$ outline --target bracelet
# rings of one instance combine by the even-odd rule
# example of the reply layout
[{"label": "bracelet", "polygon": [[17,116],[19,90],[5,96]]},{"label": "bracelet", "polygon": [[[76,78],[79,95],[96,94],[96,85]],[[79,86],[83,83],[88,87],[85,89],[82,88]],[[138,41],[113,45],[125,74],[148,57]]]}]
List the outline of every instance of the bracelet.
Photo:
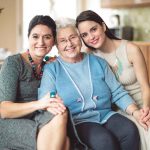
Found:
[{"label": "bracelet", "polygon": [[139,110],[138,108],[136,109],[133,111],[132,111],[131,115],[133,116],[135,112]]}]

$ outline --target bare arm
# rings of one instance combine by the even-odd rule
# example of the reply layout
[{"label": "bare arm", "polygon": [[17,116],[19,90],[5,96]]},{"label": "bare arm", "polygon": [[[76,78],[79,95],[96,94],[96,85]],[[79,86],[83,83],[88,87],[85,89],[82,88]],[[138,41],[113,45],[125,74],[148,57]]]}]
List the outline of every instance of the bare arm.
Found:
[{"label": "bare arm", "polygon": [[38,110],[37,104],[38,102],[36,101],[24,103],[16,103],[9,101],[5,101],[1,102],[1,117],[4,118],[18,118],[29,114],[37,110]]},{"label": "bare arm", "polygon": [[129,43],[127,46],[127,52],[129,61],[132,63],[135,71],[136,76],[141,88],[142,93],[143,107],[145,110],[148,107],[150,110],[150,88],[148,78],[148,74],[145,61],[144,57],[141,51],[136,45]]},{"label": "bare arm", "polygon": [[[57,98],[49,98],[49,96],[47,93],[41,100],[31,101],[33,102],[21,103],[16,103],[9,101],[2,101],[1,104],[1,118],[18,118],[29,114],[35,112],[33,111],[40,110],[45,109],[45,110],[49,108],[49,111],[53,113],[54,114],[53,112],[57,112],[56,114],[60,114],[60,113],[64,112],[65,108],[66,109],[61,100]],[[52,103],[53,102],[55,103]]]}]

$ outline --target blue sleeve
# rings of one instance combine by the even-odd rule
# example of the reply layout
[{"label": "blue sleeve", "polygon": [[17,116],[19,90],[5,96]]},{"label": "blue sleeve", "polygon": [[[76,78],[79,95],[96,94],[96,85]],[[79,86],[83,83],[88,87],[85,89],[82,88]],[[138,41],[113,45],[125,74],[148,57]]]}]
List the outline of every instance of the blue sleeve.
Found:
[{"label": "blue sleeve", "polygon": [[55,89],[55,77],[53,72],[48,63],[46,66],[45,64],[43,75],[41,81],[40,87],[38,89],[38,99],[40,99],[45,96],[48,92],[55,91],[56,87]]},{"label": "blue sleeve", "polygon": [[122,85],[117,81],[115,76],[112,71],[108,65],[106,65],[105,72],[105,80],[111,91],[112,95],[112,103],[115,103],[117,106],[125,111],[128,106],[133,103],[134,103],[134,100],[129,96],[127,91],[125,90],[124,89]]}]

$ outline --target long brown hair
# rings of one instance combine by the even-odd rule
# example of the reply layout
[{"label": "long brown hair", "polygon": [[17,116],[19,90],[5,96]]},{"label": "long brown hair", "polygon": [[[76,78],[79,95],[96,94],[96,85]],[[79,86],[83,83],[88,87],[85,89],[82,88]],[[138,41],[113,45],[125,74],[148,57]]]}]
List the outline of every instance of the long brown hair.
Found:
[{"label": "long brown hair", "polygon": [[[104,23],[106,27],[106,29],[105,33],[108,38],[112,39],[121,40],[118,38],[113,34],[112,33],[108,27],[103,20],[98,14],[91,10],[87,10],[82,12],[77,16],[76,21],[76,26],[78,29],[79,24],[84,21],[93,21],[101,25],[102,27],[103,23]],[[85,45],[89,48],[93,48],[92,49],[94,48],[89,46],[83,41]]]}]

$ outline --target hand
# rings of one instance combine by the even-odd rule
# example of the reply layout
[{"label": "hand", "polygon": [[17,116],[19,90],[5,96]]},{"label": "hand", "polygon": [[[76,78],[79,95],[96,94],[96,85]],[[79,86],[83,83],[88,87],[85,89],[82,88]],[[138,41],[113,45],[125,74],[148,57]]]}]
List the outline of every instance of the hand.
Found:
[{"label": "hand", "polygon": [[55,115],[62,114],[66,111],[66,107],[64,106],[63,102],[59,96],[57,95],[56,94],[56,98],[51,98],[51,104],[46,110],[50,112]]},{"label": "hand", "polygon": [[149,127],[145,121],[141,119],[143,118],[142,117],[143,115],[141,111],[143,110],[136,110],[133,114],[133,116],[142,127],[147,131]]},{"label": "hand", "polygon": [[142,119],[146,117],[149,113],[150,110],[149,107],[144,107],[141,109],[142,117],[141,115]]},{"label": "hand", "polygon": [[141,118],[141,120],[144,122],[146,122],[147,126],[150,127],[150,111],[149,107],[143,107],[141,110],[141,115],[142,113]]},{"label": "hand", "polygon": [[67,109],[66,108],[63,103],[63,102],[59,96],[57,95],[56,94],[56,98],[50,98],[50,94],[48,92],[44,97],[37,101],[37,105],[36,106],[38,110],[44,109],[47,110],[47,108],[56,108],[56,103],[60,104],[58,105],[58,109],[60,109],[61,106],[62,109],[61,110]]}]

